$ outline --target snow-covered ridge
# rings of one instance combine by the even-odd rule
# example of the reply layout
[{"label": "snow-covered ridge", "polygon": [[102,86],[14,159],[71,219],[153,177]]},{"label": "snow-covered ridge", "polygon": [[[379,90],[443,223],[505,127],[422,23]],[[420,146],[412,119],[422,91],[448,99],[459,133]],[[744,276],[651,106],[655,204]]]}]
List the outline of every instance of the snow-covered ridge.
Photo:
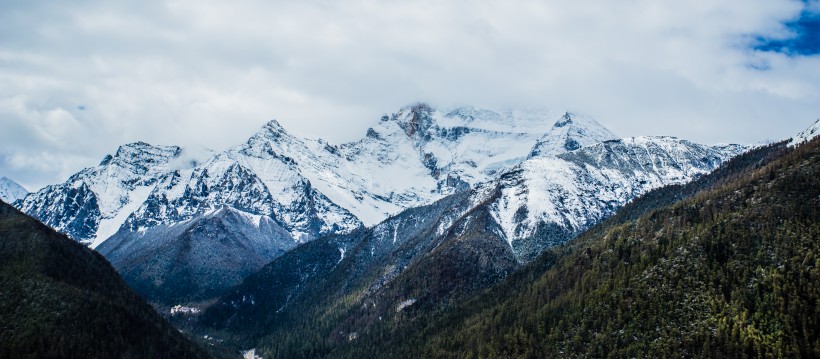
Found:
[{"label": "snow-covered ridge", "polygon": [[21,208],[71,236],[95,247],[120,229],[136,231],[190,219],[225,204],[254,216],[266,216],[280,223],[298,241],[306,241],[325,234],[346,232],[363,225],[373,225],[405,209],[431,203],[447,195],[493,180],[528,157],[535,146],[561,117],[564,112],[544,110],[493,110],[468,107],[440,111],[419,103],[384,116],[369,129],[361,140],[335,146],[321,139],[303,138],[290,134],[275,120],[269,122],[246,142],[221,152],[207,152],[207,159],[176,146],[156,146],[141,142],[123,145],[112,155],[106,156],[97,167],[84,169],[62,184],[49,186],[30,196],[21,204]]},{"label": "snow-covered ridge", "polygon": [[82,242],[95,246],[112,234],[122,225],[130,213],[141,205],[160,177],[167,173],[167,164],[181,153],[181,148],[174,146],[154,146],[141,142],[120,146],[114,155],[107,155],[97,167],[87,168],[75,174],[62,184],[48,186],[26,197],[19,206],[23,211]]},{"label": "snow-covered ridge", "polygon": [[403,210],[430,204],[450,194],[481,187],[482,198],[499,186],[503,194],[495,205],[494,215],[511,243],[533,233],[541,222],[551,221],[565,228],[580,229],[608,214],[613,209],[649,189],[668,184],[684,182],[711,170],[740,149],[732,146],[710,147],[668,137],[639,137],[621,140],[591,118],[562,111],[544,110],[494,110],[465,107],[441,111],[424,104],[416,104],[379,118],[360,140],[337,145],[320,139],[301,138],[290,133],[273,119],[244,143],[220,152],[205,152],[207,158],[192,156],[192,152],[175,146],[154,146],[141,142],[124,145],[95,167],[84,169],[62,184],[49,186],[27,197],[20,207],[53,227],[95,247],[120,230],[136,232],[198,218],[208,212],[226,205],[248,215],[277,222],[298,243],[328,234],[345,233],[361,226],[372,226]]},{"label": "snow-covered ridge", "polygon": [[795,146],[811,140],[819,135],[820,135],[820,118],[813,123],[813,125],[797,134],[789,143],[789,146]]},{"label": "snow-covered ridge", "polygon": [[686,183],[717,168],[724,161],[742,152],[745,148],[741,146],[711,147],[672,137],[635,137],[618,140],[613,140],[595,144],[556,156],[534,157],[527,160],[501,178],[500,183],[501,195],[492,205],[492,214],[504,232],[504,236],[510,244],[534,236],[540,226],[546,225],[565,230],[569,233],[576,233],[607,217],[629,201],[653,189],[668,185]]}]

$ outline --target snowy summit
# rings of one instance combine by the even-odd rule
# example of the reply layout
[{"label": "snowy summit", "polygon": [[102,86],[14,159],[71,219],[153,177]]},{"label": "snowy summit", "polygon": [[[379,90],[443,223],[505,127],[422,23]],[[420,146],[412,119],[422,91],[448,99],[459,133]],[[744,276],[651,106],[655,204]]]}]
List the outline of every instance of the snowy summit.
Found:
[{"label": "snowy summit", "polygon": [[17,183],[10,179],[6,177],[2,177],[0,180],[0,199],[7,203],[13,203],[18,200],[23,199],[29,192],[23,187]]}]

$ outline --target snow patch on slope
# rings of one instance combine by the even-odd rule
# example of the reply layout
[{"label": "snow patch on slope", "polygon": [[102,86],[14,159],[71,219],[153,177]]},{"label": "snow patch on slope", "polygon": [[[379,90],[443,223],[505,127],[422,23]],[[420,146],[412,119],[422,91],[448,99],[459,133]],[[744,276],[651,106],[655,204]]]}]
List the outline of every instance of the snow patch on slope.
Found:
[{"label": "snow patch on slope", "polygon": [[108,238],[117,232],[131,214],[137,210],[147,199],[153,190],[155,186],[140,186],[127,193],[127,203],[120,208],[113,217],[108,218],[104,217],[100,220],[98,228],[94,239],[90,246],[92,249],[96,247]]}]

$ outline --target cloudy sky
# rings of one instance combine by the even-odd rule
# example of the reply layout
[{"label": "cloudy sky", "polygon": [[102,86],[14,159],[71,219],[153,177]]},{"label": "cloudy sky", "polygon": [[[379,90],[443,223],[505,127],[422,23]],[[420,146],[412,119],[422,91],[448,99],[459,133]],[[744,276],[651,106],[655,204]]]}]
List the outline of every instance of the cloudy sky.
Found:
[{"label": "cloudy sky", "polygon": [[273,117],[294,133],[341,142],[357,138],[382,115],[422,100],[438,107],[469,105],[500,107],[554,107],[591,115],[619,135],[673,135],[705,143],[729,142],[750,143],[788,137],[820,118],[820,1],[755,0],[503,1],[199,1],[28,1],[4,0],[0,5],[0,176],[9,176],[32,190],[47,184],[60,182],[83,167],[93,166],[123,143],[135,141],[222,149],[243,141]]}]

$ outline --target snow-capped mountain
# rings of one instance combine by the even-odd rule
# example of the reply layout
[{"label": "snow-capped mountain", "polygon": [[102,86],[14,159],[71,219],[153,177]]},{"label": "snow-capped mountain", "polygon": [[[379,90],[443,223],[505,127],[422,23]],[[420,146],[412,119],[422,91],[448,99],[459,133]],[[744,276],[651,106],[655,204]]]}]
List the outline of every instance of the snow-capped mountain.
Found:
[{"label": "snow-capped mountain", "polygon": [[[360,140],[336,146],[320,139],[301,138],[288,133],[277,121],[271,121],[244,143],[201,159],[176,146],[155,146],[140,142],[121,146],[114,155],[106,156],[98,166],[82,170],[64,183],[45,187],[18,204],[26,212],[78,240],[100,250],[119,268],[131,268],[135,278],[151,278],[143,292],[161,292],[168,273],[184,273],[184,282],[191,283],[190,294],[213,293],[213,282],[203,278],[200,261],[210,257],[250,258],[251,267],[230,268],[243,275],[296,245],[329,234],[346,233],[363,226],[371,226],[404,209],[432,203],[447,195],[472,188],[479,183],[488,182],[527,158],[535,145],[561,116],[562,112],[509,110],[498,111],[470,108],[440,111],[419,103],[382,118]],[[160,270],[151,262],[149,253],[164,253],[174,250],[177,269]],[[249,222],[216,218],[208,214],[223,208],[229,213],[259,220]],[[278,233],[268,247],[247,243],[257,243],[261,232]],[[219,289],[236,283],[242,276],[228,274],[219,284]],[[200,232],[221,227],[210,224],[217,221],[231,224],[210,236]],[[278,228],[260,232],[259,222]],[[213,242],[222,238],[237,245],[229,246]],[[191,239],[202,241],[195,246],[185,246]],[[590,120],[588,127],[601,127]]]},{"label": "snow-capped mountain", "polygon": [[544,110],[530,111],[511,110],[499,111],[471,108],[459,108],[449,111],[437,111],[422,103],[402,109],[391,116],[385,116],[374,126],[368,129],[364,139],[338,146],[340,166],[347,167],[337,173],[348,173],[343,177],[357,180],[329,181],[317,178],[312,182],[323,181],[333,188],[325,193],[336,203],[348,209],[368,226],[376,224],[391,214],[397,213],[403,209],[428,204],[446,195],[467,189],[479,183],[495,179],[500,173],[525,159],[537,141],[552,125],[561,113]]},{"label": "snow-capped mountain", "polygon": [[23,199],[29,192],[23,187],[19,184],[12,180],[6,177],[2,177],[0,180],[0,199],[5,202],[10,204],[20,199]]},{"label": "snow-capped mountain", "polygon": [[[25,200],[20,208],[59,230],[95,247],[122,228],[135,231],[191,219],[204,212],[226,204],[246,213],[271,217],[287,229],[298,243],[326,234],[346,232],[363,225],[374,225],[388,216],[404,209],[430,203],[447,195],[493,179],[499,174],[526,159],[535,145],[561,116],[559,111],[495,111],[463,107],[445,113],[421,104],[405,108],[378,121],[361,140],[336,146],[323,140],[301,138],[288,133],[277,121],[271,121],[245,143],[215,154],[205,161],[186,161],[185,150],[175,146],[154,146],[143,143],[124,144],[114,155],[106,156],[99,166],[81,171],[64,183],[46,187]],[[599,127],[594,133],[609,132],[590,120],[589,127]],[[580,143],[589,143],[588,139],[578,137]]]},{"label": "snow-capped mountain", "polygon": [[[668,137],[615,140],[612,133],[590,118],[557,111],[492,110],[469,108],[440,111],[418,103],[378,120],[359,141],[336,145],[290,134],[277,121],[271,121],[244,143],[199,160],[182,148],[134,143],[121,146],[114,155],[106,156],[99,166],[82,170],[64,183],[46,187],[17,203],[24,211],[106,255],[144,295],[156,294],[161,302],[164,288],[186,282],[186,298],[197,301],[237,283],[241,278],[296,245],[326,235],[348,233],[364,226],[371,227],[406,209],[432,204],[448,195],[473,190],[471,203],[482,203],[497,236],[510,246],[519,261],[525,262],[544,247],[562,242],[607,216],[633,198],[655,187],[685,182],[711,170],[743,148],[736,146],[710,147]],[[246,265],[218,265],[224,272],[215,281],[205,268],[214,257],[226,259],[218,263],[239,263],[225,258],[247,258]],[[455,218],[440,218],[439,231],[447,230]],[[173,262],[173,266],[157,262],[158,258]]]},{"label": "snow-capped mountain", "polygon": [[[444,330],[451,330],[450,321],[464,317],[463,309],[473,304],[477,314],[470,320],[509,314],[496,303],[526,299],[523,309],[549,302],[549,297],[563,290],[567,277],[586,285],[585,269],[604,275],[615,265],[628,269],[650,256],[665,262],[666,257],[657,255],[659,247],[687,255],[677,268],[665,268],[672,274],[687,270],[691,251],[681,249],[679,232],[699,224],[691,222],[707,213],[691,204],[720,202],[706,215],[721,218],[728,204],[745,210],[754,205],[737,185],[763,172],[790,186],[796,180],[785,180],[783,159],[795,163],[793,153],[808,159],[817,147],[790,152],[785,141],[755,148],[730,160],[726,165],[684,185],[666,186],[635,200],[613,218],[567,246],[546,252],[527,263],[525,244],[548,246],[549,240],[566,238],[575,229],[606,215],[607,210],[650,188],[684,182],[706,172],[744,147],[738,146],[707,147],[672,137],[636,137],[589,145],[551,158],[533,157],[495,180],[478,186],[473,190],[454,194],[427,206],[411,208],[374,226],[345,235],[324,237],[297,247],[271,262],[202,312],[199,323],[205,326],[201,334],[229,334],[254,343],[268,353],[315,356],[317,340],[324,341],[326,356],[351,356],[363,352],[387,353],[407,351],[411,346],[390,344],[431,323],[444,323]],[[704,260],[714,262],[712,250],[698,243],[688,248],[700,253]],[[437,353],[456,356],[462,352],[460,346],[444,345]],[[611,294],[634,304],[634,296],[627,291]],[[728,238],[728,245],[718,249],[720,257],[731,251],[733,238]],[[751,210],[752,222],[757,223],[765,209]],[[656,281],[658,292],[664,294],[670,281]],[[529,291],[527,296],[507,297],[507,293]],[[646,271],[633,271],[638,281],[645,277]],[[628,247],[637,243],[646,245],[630,252]],[[543,332],[533,326],[529,338]],[[505,224],[505,214],[519,217]],[[285,343],[281,338],[309,338]],[[484,290],[512,276],[489,292]],[[785,215],[790,218],[801,210],[794,210]],[[726,219],[737,227],[735,216]],[[482,336],[491,330],[472,331]],[[461,328],[475,328],[474,321]],[[508,342],[518,341],[514,332]],[[561,337],[562,327],[553,332]],[[559,266],[561,270],[542,274]],[[420,351],[420,357],[434,352]],[[584,309],[577,301],[572,304]]]},{"label": "snow-capped mountain", "polygon": [[[523,266],[544,249],[570,239],[580,231],[605,218],[637,196],[658,187],[686,182],[712,170],[729,157],[743,150],[741,146],[710,147],[671,137],[636,137],[597,143],[555,156],[536,156],[525,161],[495,180],[484,183],[471,190],[450,195],[430,205],[408,209],[376,225],[345,236],[325,237],[299,247],[276,259],[221,298],[204,313],[202,323],[214,329],[225,330],[242,337],[251,337],[261,332],[274,337],[289,330],[294,318],[329,318],[326,313],[334,313],[330,325],[315,324],[316,330],[329,330],[325,335],[345,343],[384,322],[412,320],[419,313],[428,313],[461,301],[493,285]],[[709,177],[694,187],[708,186]],[[548,258],[534,265],[548,265]],[[643,204],[657,202],[652,197]],[[671,194],[678,189],[666,188]],[[559,120],[559,127],[568,125]]]},{"label": "snow-capped mountain", "polygon": [[[516,110],[499,111],[471,108],[440,111],[423,104],[417,104],[380,119],[361,140],[336,146],[320,139],[300,138],[289,133],[276,121],[270,122],[243,144],[215,154],[203,161],[191,161],[182,148],[135,143],[121,146],[114,156],[109,155],[96,167],[83,170],[64,183],[47,187],[28,197],[20,206],[23,210],[77,239],[95,247],[121,229],[138,233],[159,225],[167,225],[193,219],[208,211],[227,205],[246,214],[271,218],[288,231],[296,242],[303,242],[326,234],[347,232],[362,225],[371,226],[404,209],[431,203],[447,195],[493,181],[503,174],[507,181],[525,173],[521,180],[540,181],[527,187],[535,202],[542,203],[537,194],[547,191],[559,181],[576,182],[577,173],[593,164],[580,164],[570,170],[558,156],[596,145],[611,152],[603,155],[620,155],[607,142],[615,139],[612,133],[590,118],[549,110],[526,111]],[[691,161],[687,155],[703,155],[707,148],[700,145],[692,154],[683,150],[652,162],[636,163],[638,157],[621,160],[638,177],[647,175],[646,185],[635,186],[621,177],[598,179],[589,186],[620,187],[610,197],[595,200],[622,204],[646,188],[689,180],[694,176],[709,170],[735,151],[727,150],[721,156],[711,155],[708,165],[660,178],[639,171],[666,171],[665,166],[678,166],[681,161]],[[510,241],[532,233],[519,228],[536,226],[540,209],[529,210],[511,202],[499,207],[498,217],[511,224],[527,210],[526,224],[518,224],[519,229],[506,228]],[[587,218],[574,211],[564,219],[574,228],[601,218],[600,214]],[[637,156],[670,144],[644,139],[646,148],[634,153],[624,149],[624,156]],[[549,173],[560,169],[566,173]]]}]

